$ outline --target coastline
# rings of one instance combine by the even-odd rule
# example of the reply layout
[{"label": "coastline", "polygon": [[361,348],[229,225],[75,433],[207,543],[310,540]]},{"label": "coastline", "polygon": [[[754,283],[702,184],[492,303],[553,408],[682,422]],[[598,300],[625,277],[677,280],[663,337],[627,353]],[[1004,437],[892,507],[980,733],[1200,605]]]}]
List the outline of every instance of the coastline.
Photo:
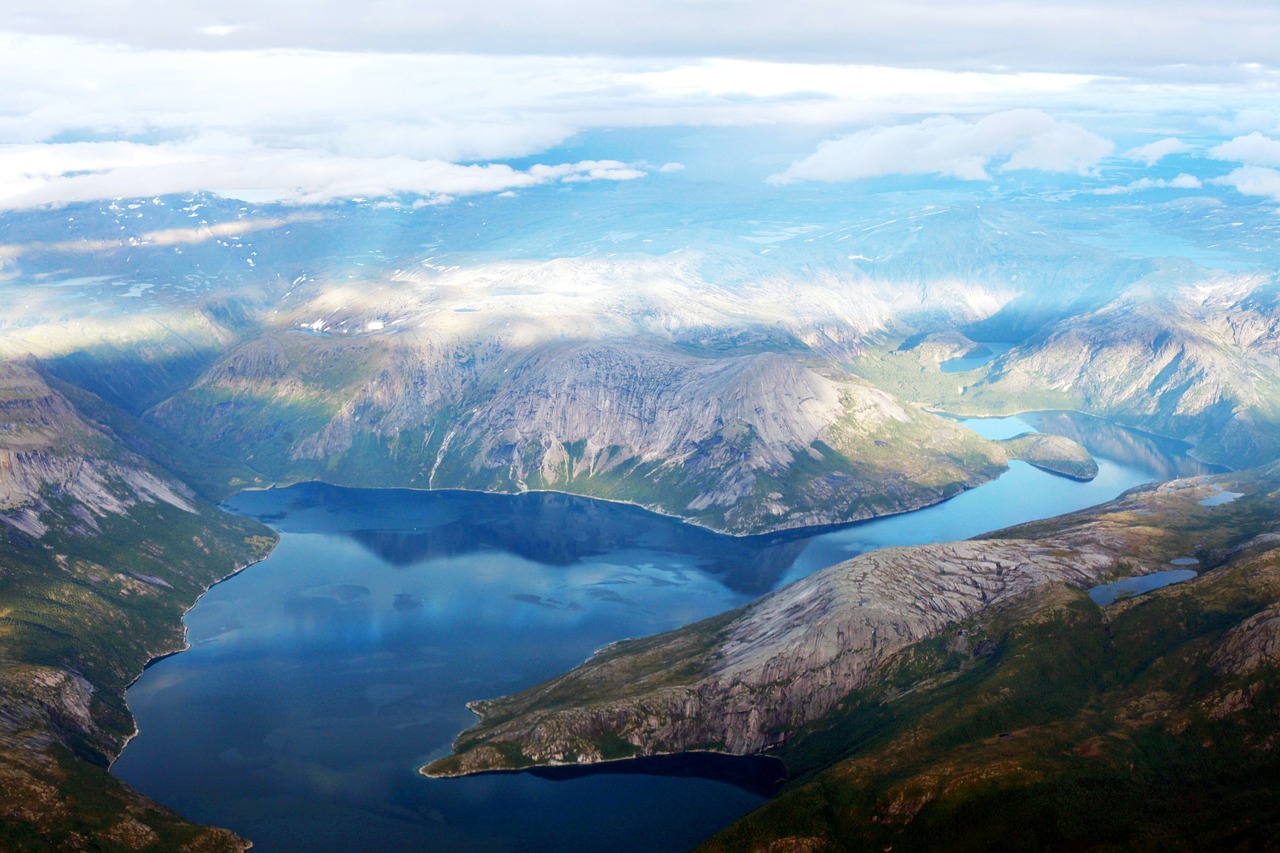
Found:
[{"label": "coastline", "polygon": [[587,762],[566,762],[538,763],[516,768],[499,768],[453,773],[430,773],[426,771],[432,762],[419,766],[416,772],[425,778],[439,780],[475,776],[516,774],[538,769],[551,768],[578,768],[587,769],[651,758],[672,757],[687,755],[712,755],[733,758],[774,761],[781,767],[785,778],[789,775],[784,762],[779,758],[763,753],[755,753],[741,754],[709,749],[690,749],[677,751],[646,753],[647,754]]},{"label": "coastline", "polygon": [[1007,465],[998,475],[970,485],[962,485],[959,491],[936,500],[887,513],[863,515],[845,520],[796,525],[749,533],[736,533],[718,528],[638,502],[554,489],[528,489],[521,491],[501,491],[456,487],[432,487],[343,483],[316,478],[306,478],[279,480],[266,485],[245,487],[230,495],[217,505],[222,509],[222,503],[238,494],[249,492],[289,488],[296,485],[315,484],[355,490],[397,490],[421,493],[459,493],[513,497],[536,494],[558,495],[636,508],[712,534],[740,539],[794,535],[811,535],[847,526],[906,514],[942,504],[958,495],[1000,479],[1009,469]]},{"label": "coastline", "polygon": [[[187,641],[187,630],[185,618],[214,587],[233,578],[254,565],[263,562],[272,554],[279,543],[279,536],[277,532],[276,540],[269,551],[258,559],[250,561],[215,580],[203,589],[193,602],[183,609],[179,622],[183,632],[181,648],[151,654],[142,668],[124,687],[124,702],[133,726],[133,731],[126,736],[123,742],[107,764],[108,773],[131,742],[140,732],[135,714],[128,706],[127,692],[146,672],[152,666],[160,661],[189,650],[191,646]],[[227,510],[218,509],[223,512]]]}]

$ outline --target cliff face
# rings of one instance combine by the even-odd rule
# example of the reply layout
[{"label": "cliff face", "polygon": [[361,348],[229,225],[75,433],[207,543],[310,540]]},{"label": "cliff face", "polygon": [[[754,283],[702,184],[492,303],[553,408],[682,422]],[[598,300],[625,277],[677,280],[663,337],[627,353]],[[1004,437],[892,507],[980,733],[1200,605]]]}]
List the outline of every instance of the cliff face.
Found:
[{"label": "cliff face", "polygon": [[108,429],[88,419],[29,366],[0,363],[0,530],[0,786],[0,848],[19,850],[72,849],[160,849],[243,850],[247,843],[227,831],[197,827],[135,793],[108,775],[105,769],[136,730],[124,701],[125,689],[152,657],[183,648],[182,614],[209,585],[265,554],[275,540],[269,529],[224,514],[204,503],[161,469],[126,449]]},{"label": "cliff face", "polygon": [[983,611],[1001,608],[1049,584],[1091,585],[1113,568],[1115,557],[1099,547],[1064,550],[1061,542],[980,541],[882,550],[816,573],[731,614],[661,637],[609,646],[575,671],[517,696],[469,705],[482,718],[477,728],[461,735],[456,746],[460,759],[445,759],[427,768],[430,775],[505,767],[514,753],[530,764],[593,762],[606,757],[599,744],[621,738],[637,756],[710,748],[741,754],[760,752],[786,741],[799,728],[824,716],[852,691],[865,686],[888,656]]},{"label": "cliff face", "polygon": [[[733,612],[672,633],[608,646],[579,668],[515,696],[472,703],[480,724],[459,736],[454,754],[424,769],[431,776],[542,764],[593,762],[609,758],[698,749],[753,753],[783,745],[808,725],[821,721],[853,694],[884,681],[886,663],[902,652],[947,634],[954,650],[968,651],[966,636],[980,634],[997,619],[1035,619],[1033,614],[1104,580],[1156,570],[1193,547],[1199,552],[1225,548],[1243,534],[1233,512],[1249,512],[1252,526],[1276,508],[1275,472],[1239,476],[1238,488],[1262,502],[1245,511],[1199,505],[1216,488],[1207,480],[1180,481],[1135,492],[1104,508],[970,542],[881,550],[819,572]],[[1230,659],[1269,654],[1269,620],[1244,628]]]},{"label": "cliff face", "polygon": [[65,398],[52,389],[34,369],[13,363],[0,363],[0,518],[28,536],[38,538],[48,531],[51,522],[43,517],[56,502],[56,513],[73,519],[73,528],[80,532],[97,532],[99,517],[122,514],[135,504],[161,502],[190,513],[195,512],[192,493],[187,487],[160,474],[152,464],[116,445],[103,430],[86,422]]},{"label": "cliff face", "polygon": [[822,372],[791,354],[770,352],[711,356],[648,339],[518,342],[505,334],[465,340],[434,330],[413,335],[347,340],[289,333],[265,336],[237,350],[190,390],[158,407],[152,415],[162,425],[214,450],[253,447],[252,465],[278,479],[316,477],[353,484],[472,488],[505,491],[553,489],[636,503],[725,532],[752,533],[858,519],[925,506],[998,475],[1006,463],[1001,449],[957,425],[904,404],[860,380]]}]

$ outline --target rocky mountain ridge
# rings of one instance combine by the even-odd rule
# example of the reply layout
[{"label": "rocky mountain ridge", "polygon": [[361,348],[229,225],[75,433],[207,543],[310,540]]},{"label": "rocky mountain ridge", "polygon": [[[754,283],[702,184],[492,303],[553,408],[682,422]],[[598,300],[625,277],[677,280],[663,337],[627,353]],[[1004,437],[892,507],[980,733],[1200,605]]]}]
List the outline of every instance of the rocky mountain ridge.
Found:
[{"label": "rocky mountain ridge", "polygon": [[1240,547],[1229,509],[1199,503],[1229,482],[1269,508],[1276,499],[1277,468],[1258,474],[1188,480],[1138,489],[1102,508],[968,542],[877,551],[815,573],[738,610],[671,633],[606,647],[577,669],[514,696],[471,703],[481,722],[458,738],[454,754],[426,767],[427,775],[448,775],[544,764],[585,763],[614,758],[705,748],[745,754],[776,748],[835,710],[848,696],[881,680],[886,662],[904,650],[963,626],[963,633],[978,633],[1005,614],[1037,600],[1055,601],[1053,590],[1081,590],[1121,575],[1150,573],[1176,557],[1184,532],[1173,527],[1180,522],[1203,535],[1196,549]]},{"label": "rocky mountain ridge", "polygon": [[106,770],[136,730],[123,695],[151,658],[184,648],[181,615],[211,584],[264,556],[276,539],[268,529],[217,511],[162,468],[127,449],[110,429],[85,415],[32,365],[0,363],[0,662],[0,836],[5,849],[180,849],[196,851],[244,850],[248,843],[226,830],[199,827],[137,794],[110,776]]}]

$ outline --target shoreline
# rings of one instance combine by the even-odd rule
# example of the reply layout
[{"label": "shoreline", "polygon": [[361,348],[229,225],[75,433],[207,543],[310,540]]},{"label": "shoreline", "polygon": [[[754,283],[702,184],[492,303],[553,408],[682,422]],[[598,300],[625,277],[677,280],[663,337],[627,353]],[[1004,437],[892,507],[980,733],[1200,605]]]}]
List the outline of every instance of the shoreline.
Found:
[{"label": "shoreline", "polygon": [[[215,580],[203,589],[192,603],[184,608],[179,618],[183,633],[181,648],[149,655],[141,670],[125,685],[123,692],[124,703],[133,725],[133,731],[127,735],[120,747],[110,759],[107,766],[108,773],[131,742],[140,732],[136,716],[128,704],[127,691],[141,679],[153,665],[165,659],[190,650],[191,646],[187,641],[188,630],[184,619],[213,588],[235,577],[249,568],[266,560],[274,551],[280,540],[278,531],[272,530],[277,533],[276,541],[268,552],[261,557],[236,568],[227,574]],[[218,507],[219,511],[228,512]]]},{"label": "shoreline", "polygon": [[426,772],[432,761],[419,766],[416,773],[426,778],[438,780],[464,778],[471,776],[515,774],[545,768],[581,768],[586,769],[652,758],[675,757],[685,755],[711,755],[748,760],[765,760],[775,762],[782,768],[785,779],[790,779],[790,774],[781,758],[763,753],[740,754],[710,749],[687,749],[667,752],[657,752],[625,757],[588,762],[570,762],[538,763],[516,768],[496,768],[454,773],[434,774]]},{"label": "shoreline", "polygon": [[962,485],[959,491],[935,501],[923,503],[913,507],[880,514],[872,514],[846,520],[825,522],[787,527],[756,533],[734,533],[703,524],[684,517],[632,501],[553,489],[527,489],[523,491],[498,491],[460,487],[430,487],[391,485],[353,485],[315,478],[276,481],[264,486],[244,487],[225,498],[216,506],[224,511],[233,512],[224,508],[225,501],[245,492],[259,492],[288,488],[299,485],[314,484],[352,490],[397,490],[420,493],[447,493],[451,492],[517,498],[523,495],[557,495],[630,507],[681,523],[710,534],[744,540],[771,537],[801,538],[840,528],[907,514],[940,505],[963,493],[993,483],[1010,471],[1008,464],[997,476],[971,485]]},{"label": "shoreline", "polygon": [[964,414],[932,408],[926,405],[921,408],[932,414],[958,421],[966,419],[1001,418],[1018,417],[1029,414],[1069,413],[1102,421],[1149,438],[1177,442],[1186,446],[1184,451],[1188,457],[1202,465],[1223,468],[1222,472],[1207,472],[1208,474],[1229,473],[1247,469],[1237,469],[1223,463],[1209,460],[1196,455],[1197,445],[1185,439],[1125,423],[1113,417],[1093,413],[1076,408],[1036,409],[1028,409],[1000,414]]}]

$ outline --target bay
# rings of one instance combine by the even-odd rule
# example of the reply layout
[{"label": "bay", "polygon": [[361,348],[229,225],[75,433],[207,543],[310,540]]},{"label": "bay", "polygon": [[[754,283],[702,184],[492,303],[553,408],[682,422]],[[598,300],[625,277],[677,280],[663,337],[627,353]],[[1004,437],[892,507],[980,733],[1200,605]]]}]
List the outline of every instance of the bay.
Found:
[{"label": "bay", "polygon": [[670,851],[687,849],[765,800],[775,780],[760,764],[684,757],[585,773],[520,773],[432,781],[417,774],[419,765],[447,753],[452,739],[475,720],[464,703],[517,691],[568,669],[608,642],[667,630],[723,611],[826,566],[874,548],[958,539],[1103,502],[1139,483],[1209,470],[1186,455],[1184,446],[1068,412],[964,421],[991,437],[1038,428],[1071,435],[1095,452],[1101,473],[1084,484],[1015,462],[1002,478],[924,510],[842,527],[745,538],[721,536],[638,508],[552,493],[519,495],[348,489],[317,483],[240,494],[226,503],[229,510],[260,519],[280,531],[281,543],[266,561],[213,588],[186,617],[190,651],[155,662],[127,694],[141,730],[112,768],[119,778],[192,819],[233,829],[255,842],[255,850]]}]

